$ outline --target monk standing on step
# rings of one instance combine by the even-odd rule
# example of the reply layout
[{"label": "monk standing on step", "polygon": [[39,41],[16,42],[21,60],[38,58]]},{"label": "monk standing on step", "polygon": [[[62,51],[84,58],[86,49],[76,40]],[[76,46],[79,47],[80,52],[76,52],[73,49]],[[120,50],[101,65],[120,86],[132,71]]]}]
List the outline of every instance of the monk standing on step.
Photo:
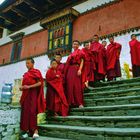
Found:
[{"label": "monk standing on step", "polygon": [[28,133],[33,134],[33,138],[35,138],[39,137],[38,133],[37,122],[37,114],[40,113],[44,112],[45,110],[46,105],[45,104],[44,94],[43,87],[43,78],[40,71],[39,70],[34,68],[34,60],[31,58],[26,60],[26,66],[28,70],[23,76],[22,88],[21,86],[20,89],[21,91],[22,89],[22,95],[20,100],[21,108],[21,121],[20,126],[21,130],[25,132],[25,134],[21,136],[23,137],[21,138],[26,138],[28,137]]},{"label": "monk standing on step", "polygon": [[133,77],[140,77],[140,42],[136,39],[136,35],[134,34],[132,34],[131,37],[131,41],[129,42],[130,48],[131,59],[132,67]]},{"label": "monk standing on step", "polygon": [[96,70],[94,72],[95,77],[95,81],[97,81],[104,80],[104,79],[106,72],[106,66],[105,62],[106,58],[106,50],[103,46],[103,45],[99,43],[99,37],[98,35],[94,35],[93,40],[92,44],[91,42],[91,48],[90,46],[91,52],[92,52],[94,56],[93,59],[95,60],[95,64]]},{"label": "monk standing on step", "polygon": [[47,91],[46,100],[47,108],[49,115],[57,116],[61,115],[62,116],[66,116],[68,115],[68,111],[69,109],[67,101],[64,93],[63,84],[62,74],[61,73],[58,69],[58,65],[56,60],[54,58],[51,62],[51,68],[47,71],[46,76],[47,87]]},{"label": "monk standing on step", "polygon": [[71,53],[68,58],[66,63],[65,70],[65,74],[66,90],[66,95],[68,102],[69,105],[72,106],[79,106],[77,107],[82,108],[83,106],[83,95],[82,78],[82,71],[84,63],[84,55],[80,49],[79,50],[80,42],[78,40],[74,40],[76,41],[73,41],[73,45],[72,46],[74,50],[75,51]]},{"label": "monk standing on step", "polygon": [[56,54],[55,56],[55,60],[56,60],[58,64],[58,68],[57,68],[61,73],[63,77],[64,74],[64,70],[65,64],[61,62],[62,58],[61,54]]},{"label": "monk standing on step", "polygon": [[56,62],[57,60],[58,65],[57,70],[61,72],[62,77],[63,81],[63,86],[65,82],[64,79],[64,72],[65,64],[61,62],[62,58],[61,54],[56,54],[55,57]]},{"label": "monk standing on step", "polygon": [[95,63],[93,57],[94,57],[90,49],[90,45],[89,42],[85,42],[84,44],[84,48],[82,49],[84,56],[85,59],[83,60],[85,60],[84,63],[82,77],[82,81],[84,89],[86,86],[88,89],[89,83],[89,82],[93,82],[94,81],[94,77]]},{"label": "monk standing on step", "polygon": [[117,77],[121,77],[120,61],[119,58],[120,58],[121,46],[119,43],[114,42],[114,37],[109,37],[110,44],[107,46],[106,57],[107,55],[107,75],[108,81],[116,80]]}]

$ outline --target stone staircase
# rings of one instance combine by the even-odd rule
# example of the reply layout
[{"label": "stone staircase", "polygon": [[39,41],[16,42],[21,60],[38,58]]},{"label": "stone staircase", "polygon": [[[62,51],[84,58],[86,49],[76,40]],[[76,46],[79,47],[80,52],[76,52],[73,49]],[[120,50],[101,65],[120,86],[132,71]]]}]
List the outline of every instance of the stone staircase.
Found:
[{"label": "stone staircase", "polygon": [[61,139],[74,140],[140,140],[140,78],[133,78],[135,79],[116,81],[117,82],[96,83],[94,86],[96,87],[92,90],[84,93],[85,103],[85,108],[75,108],[71,110],[70,116],[66,117],[57,117],[47,118],[47,124],[39,125],[39,131],[41,136],[46,137],[44,136],[51,137],[55,140],[57,138]]}]

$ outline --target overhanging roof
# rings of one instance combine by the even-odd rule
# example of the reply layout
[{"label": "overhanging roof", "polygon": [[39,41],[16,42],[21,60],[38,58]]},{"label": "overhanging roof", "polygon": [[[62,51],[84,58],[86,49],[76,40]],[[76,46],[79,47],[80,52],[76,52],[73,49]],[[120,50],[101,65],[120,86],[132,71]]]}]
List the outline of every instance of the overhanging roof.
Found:
[{"label": "overhanging roof", "polygon": [[12,31],[15,31],[21,28],[25,27],[46,17],[51,14],[67,7],[71,7],[75,5],[84,1],[86,0],[5,0],[0,7],[0,27],[2,28],[6,28]]}]

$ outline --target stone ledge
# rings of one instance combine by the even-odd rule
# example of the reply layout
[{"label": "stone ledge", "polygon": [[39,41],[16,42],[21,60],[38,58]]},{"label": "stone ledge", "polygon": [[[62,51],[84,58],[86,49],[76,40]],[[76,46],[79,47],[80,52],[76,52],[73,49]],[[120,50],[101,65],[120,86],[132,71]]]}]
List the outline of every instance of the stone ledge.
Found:
[{"label": "stone ledge", "polygon": [[[131,87],[140,86],[140,82],[139,81],[137,82],[130,83],[126,83],[115,85],[109,85],[102,87],[89,88],[89,92],[97,91],[96,92],[99,90],[99,91],[104,90],[109,90],[114,89],[114,91],[117,87],[117,89],[120,88]],[[86,94],[86,93],[85,92],[85,94]]]},{"label": "stone ledge", "polygon": [[82,127],[74,126],[58,125],[40,125],[39,128],[40,132],[42,130],[46,130],[46,133],[48,129],[48,133],[50,131],[57,131],[62,132],[63,130],[63,133],[66,133],[70,131],[78,133],[82,133],[90,135],[94,134],[93,135],[97,134],[100,135],[108,135],[123,136],[121,137],[126,136],[140,136],[140,128],[107,128],[91,127]]},{"label": "stone ledge", "polygon": [[131,92],[140,92],[140,88],[134,88],[130,89],[122,90],[108,91],[104,91],[95,93],[85,93],[84,96],[86,97],[98,95],[96,96],[105,95],[108,96],[106,95],[111,95],[116,94],[114,95],[118,94],[116,95],[126,93],[127,94]]},{"label": "stone ledge", "polygon": [[120,105],[108,106],[103,106],[91,107],[77,108],[73,108],[72,111],[78,111],[76,112],[81,111],[89,111],[102,110],[108,110],[121,109],[131,109],[135,108],[136,109],[140,109],[140,104],[128,104],[124,105]]}]

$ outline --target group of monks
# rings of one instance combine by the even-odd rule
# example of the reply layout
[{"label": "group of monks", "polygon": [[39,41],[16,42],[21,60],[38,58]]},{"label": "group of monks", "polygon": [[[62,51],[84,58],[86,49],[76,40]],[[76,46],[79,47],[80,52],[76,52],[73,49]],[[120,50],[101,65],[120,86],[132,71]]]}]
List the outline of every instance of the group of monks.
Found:
[{"label": "group of monks", "polygon": [[[72,45],[73,51],[68,57],[66,63],[61,63],[62,56],[56,53],[55,58],[53,58],[50,63],[50,67],[46,73],[47,93],[45,101],[43,88],[44,86],[43,82],[43,78],[40,71],[34,68],[34,60],[31,58],[26,60],[26,66],[28,70],[23,76],[23,81],[20,90],[22,90],[22,95],[20,100],[21,108],[21,130],[25,133],[21,136],[24,138],[28,137],[28,133],[32,134],[33,138],[39,137],[38,133],[37,122],[37,114],[47,111],[49,116],[67,116],[69,111],[69,107],[77,107],[81,108],[84,107],[83,92],[85,88],[88,88],[91,82],[104,81],[106,77],[109,81],[116,80],[116,77],[121,77],[120,62],[119,60],[121,51],[121,44],[114,42],[114,38],[112,36],[108,38],[110,43],[106,48],[106,41],[104,41],[100,45],[98,35],[94,35],[92,43],[86,42],[84,44],[84,48],[79,50],[80,44],[79,40],[74,40]],[[131,37],[132,40],[129,42],[130,46],[130,51],[131,55],[133,76],[136,77],[140,76],[140,42],[136,39],[136,35],[133,34]]]}]

